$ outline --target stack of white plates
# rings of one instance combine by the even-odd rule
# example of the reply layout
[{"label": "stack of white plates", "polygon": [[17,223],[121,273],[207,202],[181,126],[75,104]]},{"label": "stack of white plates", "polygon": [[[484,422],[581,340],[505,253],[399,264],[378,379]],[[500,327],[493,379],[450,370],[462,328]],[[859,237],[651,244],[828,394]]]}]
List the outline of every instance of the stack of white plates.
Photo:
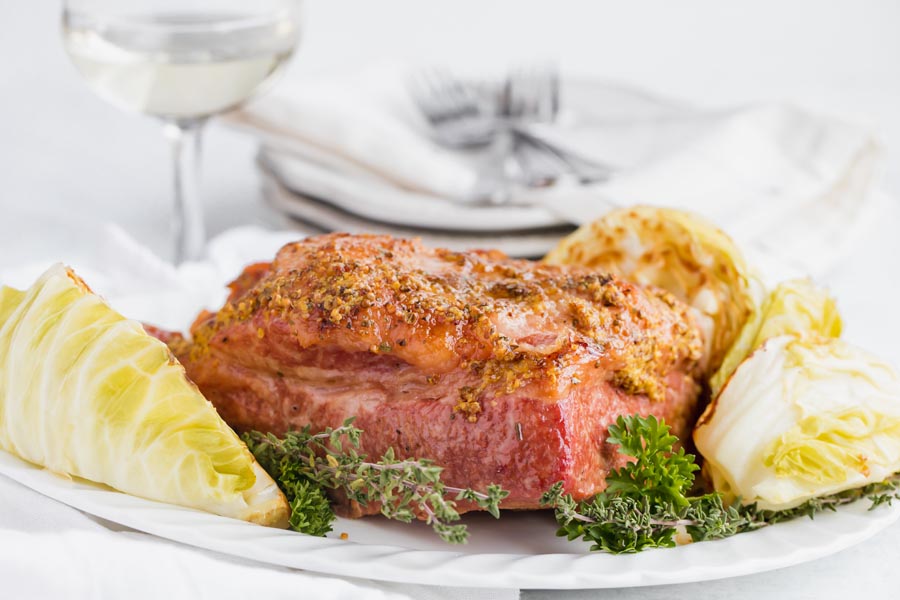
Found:
[{"label": "stack of white plates", "polygon": [[324,171],[318,167],[263,148],[257,156],[264,197],[271,206],[288,217],[288,223],[309,231],[389,234],[402,237],[418,237],[428,244],[458,250],[477,248],[493,248],[501,250],[512,256],[536,258],[545,254],[565,235],[573,230],[574,226],[562,221],[541,207],[510,205],[477,205],[463,204],[397,189],[387,193],[379,193],[378,186],[367,186],[357,180],[336,181],[334,186],[321,186],[324,172],[317,172],[315,177],[305,178],[303,170]]}]

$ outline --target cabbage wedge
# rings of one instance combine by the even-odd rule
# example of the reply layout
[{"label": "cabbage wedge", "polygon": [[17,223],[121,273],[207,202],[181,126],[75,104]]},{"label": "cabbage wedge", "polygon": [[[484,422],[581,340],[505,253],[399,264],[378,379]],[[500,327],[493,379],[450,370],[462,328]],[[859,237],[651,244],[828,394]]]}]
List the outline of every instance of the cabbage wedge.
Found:
[{"label": "cabbage wedge", "polygon": [[761,509],[785,511],[810,499],[885,480],[900,469],[900,378],[890,367],[870,355],[838,339],[808,338],[786,335],[769,339],[738,367],[721,392],[715,405],[704,413],[694,432],[694,440],[716,489],[731,498],[740,497],[744,503],[756,502]]},{"label": "cabbage wedge", "polygon": [[66,267],[53,266],[28,291],[0,288],[0,448],[57,473],[91,480],[134,495],[272,526],[287,526],[288,506],[282,493],[245,446],[193,384],[163,343],[147,334],[139,323],[120,316]]},{"label": "cabbage wedge", "polygon": [[842,330],[842,322],[835,299],[825,290],[816,286],[808,279],[800,278],[779,283],[767,296],[759,308],[754,311],[727,353],[720,367],[710,380],[711,397],[715,398],[727,380],[742,361],[768,339],[784,335],[838,338]]},{"label": "cabbage wedge", "polygon": [[593,267],[643,285],[652,285],[666,290],[693,308],[706,341],[707,373],[714,373],[762,297],[762,285],[752,273],[739,249],[726,234],[701,217],[681,210],[643,206],[614,210],[597,220],[581,227],[566,238],[543,259],[550,264],[572,264]]}]

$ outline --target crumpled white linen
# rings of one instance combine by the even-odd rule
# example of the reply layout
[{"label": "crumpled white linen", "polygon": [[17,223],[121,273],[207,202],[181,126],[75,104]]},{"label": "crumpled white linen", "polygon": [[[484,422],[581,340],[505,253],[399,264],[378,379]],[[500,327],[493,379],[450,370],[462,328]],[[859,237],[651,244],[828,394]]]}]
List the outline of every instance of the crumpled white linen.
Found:
[{"label": "crumpled white linen", "polygon": [[[582,187],[571,183],[540,190],[518,190],[517,199],[543,208],[559,221],[582,225],[616,206],[651,204],[692,210],[709,218],[751,250],[794,265],[800,270],[819,275],[847,252],[854,238],[855,226],[869,208],[882,154],[878,140],[867,130],[834,117],[816,114],[791,105],[772,103],[705,111],[608,82],[564,86],[563,102],[570,101],[558,124],[535,127],[535,132],[560,145],[615,167],[610,180]],[[286,85],[230,117],[231,124],[259,138],[269,163],[289,188],[328,201],[328,195],[349,197],[361,205],[369,194],[378,194],[378,203],[409,214],[414,227],[415,207],[424,202],[456,202],[470,197],[478,182],[479,162],[470,155],[442,148],[429,138],[428,127],[407,90],[413,68],[384,64],[364,71]]]}]

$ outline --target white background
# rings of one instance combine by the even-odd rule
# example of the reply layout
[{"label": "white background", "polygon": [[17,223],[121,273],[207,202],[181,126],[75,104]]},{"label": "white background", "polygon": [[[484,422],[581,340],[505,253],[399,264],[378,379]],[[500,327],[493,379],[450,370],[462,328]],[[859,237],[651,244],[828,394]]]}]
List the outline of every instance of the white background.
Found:
[{"label": "white background", "polygon": [[[900,197],[900,47],[900,1],[894,0],[740,0],[526,1],[430,0],[319,0],[309,2],[307,35],[286,77],[296,80],[385,60],[437,62],[460,68],[502,65],[525,58],[557,58],[565,73],[623,80],[707,106],[742,104],[758,100],[785,100],[871,125],[888,147],[884,188]],[[66,256],[66,250],[90,241],[79,237],[79,222],[113,220],[158,251],[166,249],[169,208],[169,169],[167,149],[155,122],[118,112],[94,97],[68,63],[59,43],[58,3],[45,1],[0,0],[0,262],[5,265]],[[613,592],[570,593],[559,597],[708,598],[833,598],[887,592],[891,569],[900,563],[900,525],[868,543],[822,561],[769,574],[698,585]],[[866,244],[827,279],[845,308],[849,336],[900,365],[900,324],[896,316],[900,246],[896,232],[900,221],[895,210],[869,234]],[[252,164],[253,143],[213,124],[206,139],[205,184],[208,223],[213,233],[241,223],[272,224],[277,219],[260,205]]]},{"label": "white background", "polygon": [[[604,0],[429,0],[315,0],[307,3],[308,27],[301,46],[286,76],[293,79],[357,67],[375,61],[432,61],[462,68],[504,64],[525,58],[557,58],[565,72],[628,81],[705,106],[735,105],[761,99],[784,100],[846,116],[872,126],[892,148],[900,149],[900,3],[896,0],[634,0],[627,2]],[[23,205],[36,217],[53,216],[62,205],[82,214],[100,214],[129,228],[142,241],[163,250],[170,198],[168,150],[155,122],[116,111],[91,93],[68,62],[59,42],[58,3],[49,1],[0,0],[0,173],[5,174],[0,206]],[[266,221],[258,206],[250,142],[213,124],[206,138],[205,180],[209,227],[213,233],[238,223]],[[891,189],[900,191],[900,163],[891,155],[886,176]],[[23,259],[33,257],[41,243],[22,239],[18,249]],[[19,228],[0,226],[0,235],[15,235]]]}]

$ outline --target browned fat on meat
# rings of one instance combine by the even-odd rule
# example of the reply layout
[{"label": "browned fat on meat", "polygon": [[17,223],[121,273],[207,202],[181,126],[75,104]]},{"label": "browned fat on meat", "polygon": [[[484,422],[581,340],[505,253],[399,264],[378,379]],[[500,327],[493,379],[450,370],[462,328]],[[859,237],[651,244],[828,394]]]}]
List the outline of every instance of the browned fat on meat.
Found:
[{"label": "browned fat on meat", "polygon": [[[428,248],[416,240],[334,234],[306,239],[283,247],[271,263],[250,266],[233,284],[228,302],[216,313],[202,313],[193,326],[191,342],[176,337],[169,342],[190,375],[226,421],[239,431],[252,429],[280,434],[310,424],[313,430],[339,426],[350,415],[364,432],[360,451],[374,457],[393,447],[398,457],[430,458],[444,468],[443,479],[447,485],[483,489],[493,482],[510,491],[503,508],[538,508],[540,495],[557,480],[579,500],[603,490],[607,472],[625,461],[605,440],[607,428],[619,415],[652,414],[664,418],[678,436],[686,438],[696,413],[701,338],[685,307],[661,290],[643,288],[602,273],[511,259],[496,251],[455,252]],[[356,515],[378,509],[353,507]]]}]

